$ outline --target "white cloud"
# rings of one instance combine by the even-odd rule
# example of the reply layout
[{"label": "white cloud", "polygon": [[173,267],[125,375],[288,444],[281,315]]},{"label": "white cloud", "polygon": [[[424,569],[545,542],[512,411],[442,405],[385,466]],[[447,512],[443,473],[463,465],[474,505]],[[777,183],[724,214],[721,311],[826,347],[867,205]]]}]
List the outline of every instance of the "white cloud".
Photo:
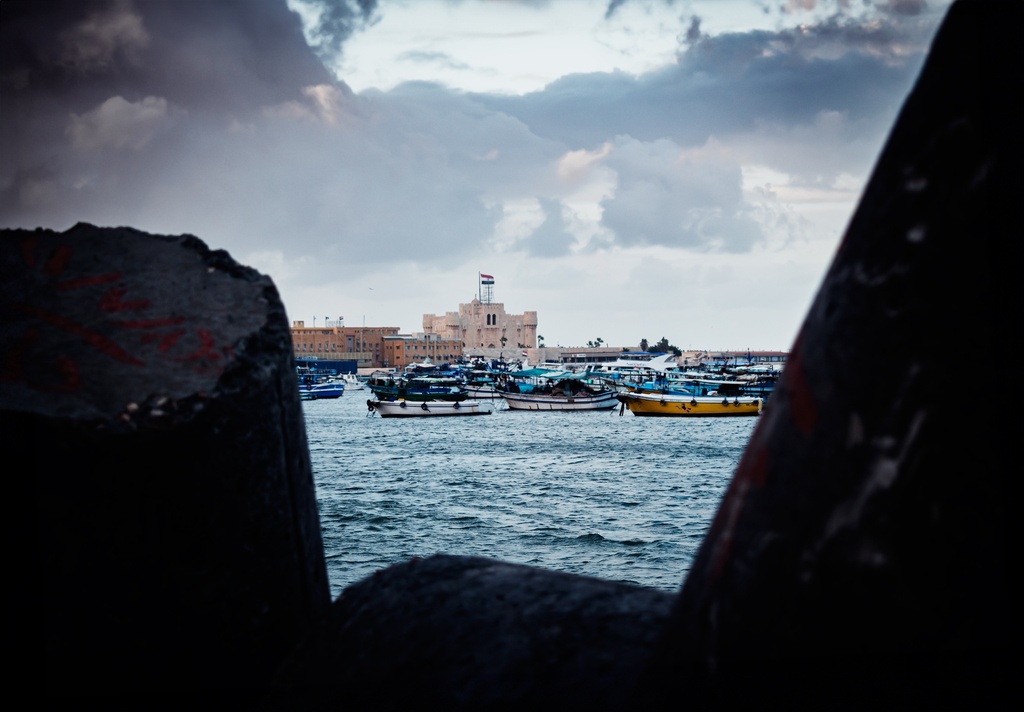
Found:
[{"label": "white cloud", "polygon": [[108,99],[93,110],[80,115],[71,113],[65,131],[73,148],[78,151],[91,151],[107,147],[140,150],[159,133],[168,128],[175,119],[175,115],[166,99],[150,96],[138,102],[129,102],[119,95]]},{"label": "white cloud", "polygon": [[577,150],[567,152],[558,160],[557,169],[559,177],[565,181],[576,182],[583,176],[588,173],[590,168],[597,165],[611,153],[612,147],[611,142],[605,142],[597,151]]}]

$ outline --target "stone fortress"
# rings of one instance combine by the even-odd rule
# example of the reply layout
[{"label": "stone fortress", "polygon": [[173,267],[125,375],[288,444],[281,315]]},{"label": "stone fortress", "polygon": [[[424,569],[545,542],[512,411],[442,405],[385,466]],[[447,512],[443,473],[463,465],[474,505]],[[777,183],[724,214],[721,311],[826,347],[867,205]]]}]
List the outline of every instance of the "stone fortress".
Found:
[{"label": "stone fortress", "polygon": [[459,312],[448,312],[443,315],[423,314],[423,334],[432,334],[445,339],[460,340],[465,350],[479,349],[504,351],[508,347],[516,349],[517,353],[523,349],[537,348],[538,315],[536,311],[527,311],[521,314],[507,314],[503,303],[493,301],[494,276],[480,274],[478,295],[471,302],[459,305]]}]

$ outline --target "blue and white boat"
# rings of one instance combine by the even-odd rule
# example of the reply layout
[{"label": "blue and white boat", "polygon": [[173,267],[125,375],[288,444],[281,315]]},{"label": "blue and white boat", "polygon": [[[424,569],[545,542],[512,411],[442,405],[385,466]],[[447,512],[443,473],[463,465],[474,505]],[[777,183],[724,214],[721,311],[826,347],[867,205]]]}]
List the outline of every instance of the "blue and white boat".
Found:
[{"label": "blue and white boat", "polygon": [[336,399],[344,395],[345,384],[342,379],[334,377],[319,378],[309,374],[299,377],[299,392],[302,400]]}]

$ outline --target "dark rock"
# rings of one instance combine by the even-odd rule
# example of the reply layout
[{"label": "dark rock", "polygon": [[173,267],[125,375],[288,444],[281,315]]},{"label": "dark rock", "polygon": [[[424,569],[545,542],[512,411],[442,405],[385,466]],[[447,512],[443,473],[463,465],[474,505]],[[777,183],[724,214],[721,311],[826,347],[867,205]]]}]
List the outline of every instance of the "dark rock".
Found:
[{"label": "dark rock", "polygon": [[35,520],[30,529],[40,630],[43,640],[43,686],[50,695],[143,695],[163,698],[220,693],[256,697],[289,650],[330,603],[312,476],[285,312],[271,281],[189,236],[171,237],[80,224],[65,232],[14,230],[0,231],[0,368],[0,425]]},{"label": "dark rock", "polygon": [[985,372],[1024,323],[1022,308],[1021,128],[1024,124],[1020,100],[1022,3],[965,1],[954,3],[935,40],[929,58],[893,129],[839,251],[809,312],[776,391],[747,448],[682,590],[659,666],[651,675],[654,694],[689,700],[700,709],[747,709],[769,703],[782,709],[1021,708],[1021,527],[1018,452],[1024,430],[1011,385],[997,376],[986,385],[966,375],[975,368]]},{"label": "dark rock", "polygon": [[333,605],[331,614],[281,671],[269,709],[333,709],[346,700],[379,709],[528,709],[532,707],[568,709],[628,709],[637,679],[649,663],[650,654],[672,606],[673,593],[474,557],[436,556],[391,567],[345,589]]}]

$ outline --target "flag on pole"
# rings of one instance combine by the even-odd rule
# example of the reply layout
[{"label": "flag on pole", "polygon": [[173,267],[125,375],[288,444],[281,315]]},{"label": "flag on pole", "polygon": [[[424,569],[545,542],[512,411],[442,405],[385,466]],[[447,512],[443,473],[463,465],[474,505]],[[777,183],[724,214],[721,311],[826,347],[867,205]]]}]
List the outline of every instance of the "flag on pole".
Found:
[{"label": "flag on pole", "polygon": [[491,275],[480,273],[480,277],[485,280],[492,280],[495,278]]}]

